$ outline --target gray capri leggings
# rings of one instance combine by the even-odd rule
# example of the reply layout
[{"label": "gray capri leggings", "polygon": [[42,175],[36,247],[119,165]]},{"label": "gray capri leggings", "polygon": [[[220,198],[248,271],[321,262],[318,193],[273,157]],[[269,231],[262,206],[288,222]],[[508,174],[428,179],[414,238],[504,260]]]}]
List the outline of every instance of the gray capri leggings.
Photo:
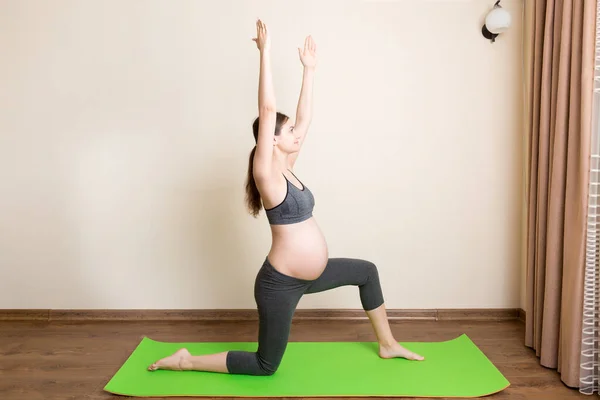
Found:
[{"label": "gray capri leggings", "polygon": [[300,299],[305,294],[316,293],[343,286],[351,285],[358,286],[362,307],[366,312],[377,308],[383,304],[384,300],[376,266],[371,262],[359,259],[341,258],[330,258],[322,274],[316,280],[304,280],[286,275],[278,271],[272,266],[267,257],[256,277],[254,289],[254,294],[258,309],[259,323],[258,348],[256,352],[238,351],[228,351],[226,362],[229,373],[234,374],[257,375],[273,375],[279,367],[287,346],[293,315]]}]

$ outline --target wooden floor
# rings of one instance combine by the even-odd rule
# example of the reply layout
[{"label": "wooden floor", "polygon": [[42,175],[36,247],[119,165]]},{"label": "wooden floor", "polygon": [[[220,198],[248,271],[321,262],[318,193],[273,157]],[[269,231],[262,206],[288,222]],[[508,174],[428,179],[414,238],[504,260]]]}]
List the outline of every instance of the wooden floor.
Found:
[{"label": "wooden floor", "polygon": [[[48,322],[0,321],[0,400],[71,399],[120,399],[129,397],[112,395],[103,391],[103,387],[127,358],[143,336],[162,341],[255,341],[257,333],[256,322],[91,322]],[[491,400],[508,399],[512,400],[529,399],[559,400],[581,398],[589,398],[564,385],[555,371],[540,367],[534,352],[523,345],[524,323],[514,320],[501,322],[407,321],[391,322],[397,341],[439,341],[452,339],[465,332],[470,337],[510,381],[512,385],[502,392],[486,397]],[[368,321],[300,321],[293,324],[290,341],[376,341]]]}]

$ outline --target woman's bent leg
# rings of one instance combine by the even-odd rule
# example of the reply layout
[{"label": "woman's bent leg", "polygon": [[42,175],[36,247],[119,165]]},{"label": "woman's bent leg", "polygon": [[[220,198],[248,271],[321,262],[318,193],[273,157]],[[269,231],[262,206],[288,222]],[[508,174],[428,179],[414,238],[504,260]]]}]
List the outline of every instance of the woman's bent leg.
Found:
[{"label": "woman's bent leg", "polygon": [[192,356],[187,349],[181,349],[172,355],[158,361],[150,366],[149,370],[163,369],[178,370],[191,370],[263,376],[275,374],[281,362],[287,346],[293,315],[300,299],[310,282],[283,275],[272,267],[266,259],[257,276],[255,283],[254,294],[258,309],[259,317],[259,327],[258,348],[256,352],[240,351],[235,350],[213,354]]},{"label": "woman's bent leg", "polygon": [[298,303],[310,281],[306,281],[285,275],[277,271],[266,259],[257,276],[255,287],[255,299],[257,304],[259,316],[259,327],[258,348],[256,352],[236,351],[229,351],[227,358],[227,367],[230,373],[252,375],[273,375],[277,370],[283,358],[287,346],[293,315]]}]

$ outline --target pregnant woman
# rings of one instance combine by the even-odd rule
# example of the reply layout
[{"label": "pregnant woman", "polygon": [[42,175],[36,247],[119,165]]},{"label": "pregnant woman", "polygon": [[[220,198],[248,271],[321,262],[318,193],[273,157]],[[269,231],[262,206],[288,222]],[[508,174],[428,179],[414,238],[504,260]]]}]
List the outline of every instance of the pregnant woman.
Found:
[{"label": "pregnant woman", "polygon": [[276,372],[283,358],[287,346],[293,315],[299,301],[304,294],[311,294],[349,285],[357,286],[362,306],[373,326],[379,345],[379,356],[383,358],[401,357],[411,360],[423,360],[424,358],[404,348],[394,339],[388,322],[377,268],[372,262],[359,259],[329,257],[326,241],[312,213],[315,202],[312,192],[292,172],[311,121],[313,76],[316,64],[316,46],[311,36],[307,37],[303,49],[299,49],[299,56],[304,68],[302,86],[294,125],[287,116],[277,111],[271,74],[270,55],[270,36],[265,24],[259,19],[256,23],[257,35],[254,39],[260,54],[260,69],[258,99],[258,117],[252,126],[256,145],[250,155],[246,191],[248,208],[255,217],[263,206],[272,231],[272,246],[255,280],[254,294],[259,316],[258,348],[256,352],[232,351],[206,355],[193,355],[186,349],[181,349],[170,356],[155,362],[148,369],[190,370],[252,375],[271,375]]}]

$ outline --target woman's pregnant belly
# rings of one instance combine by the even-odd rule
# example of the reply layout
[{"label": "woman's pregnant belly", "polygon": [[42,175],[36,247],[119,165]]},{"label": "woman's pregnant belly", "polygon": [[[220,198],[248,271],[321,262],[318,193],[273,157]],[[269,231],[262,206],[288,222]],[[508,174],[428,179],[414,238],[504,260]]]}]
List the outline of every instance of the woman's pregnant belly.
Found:
[{"label": "woman's pregnant belly", "polygon": [[271,225],[273,240],[272,246],[268,256],[270,263],[281,273],[301,279],[310,280],[318,278],[324,270],[328,260],[328,250],[326,241],[314,217],[300,223],[285,225]]}]

